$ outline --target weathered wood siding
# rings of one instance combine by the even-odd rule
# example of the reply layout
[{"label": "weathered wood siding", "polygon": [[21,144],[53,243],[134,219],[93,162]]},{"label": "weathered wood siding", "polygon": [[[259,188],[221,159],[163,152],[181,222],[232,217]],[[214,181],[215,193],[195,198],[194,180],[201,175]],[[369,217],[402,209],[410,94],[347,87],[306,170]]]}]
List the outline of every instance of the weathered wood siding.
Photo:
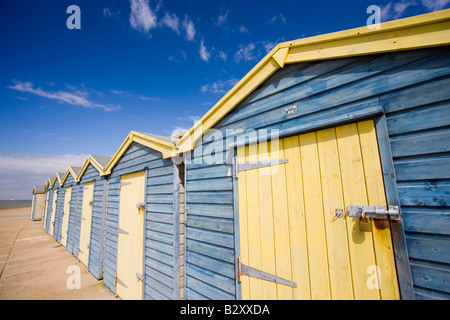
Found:
[{"label": "weathered wood siding", "polygon": [[78,241],[75,245],[76,231],[76,227],[78,214],[78,201],[80,185],[79,184],[75,184],[72,186],[71,195],[70,211],[68,227],[67,244],[66,248],[69,252],[78,257]]},{"label": "weathered wood siding", "polygon": [[146,208],[144,254],[144,299],[174,299],[179,285],[176,270],[174,270],[174,258],[177,252],[174,245],[176,236],[180,234],[175,229],[173,224],[174,206],[173,188],[174,184],[173,173],[173,164],[171,159],[162,159],[162,155],[158,152],[136,143],[132,143],[128,149],[113,169],[109,179],[105,248],[104,283],[111,291],[116,292],[115,283],[117,264],[117,250],[120,192],[120,176],[129,173],[147,170],[146,195]]},{"label": "weathered wood siding", "polygon": [[68,228],[73,230],[73,254],[78,258],[78,251],[80,236],[81,219],[83,198],[83,190],[85,183],[94,181],[94,193],[92,209],[91,232],[90,239],[89,260],[88,269],[97,279],[101,279],[103,276],[103,263],[104,241],[104,232],[106,205],[106,186],[107,182],[105,177],[101,177],[100,174],[92,164],[89,164],[80,181],[79,184],[77,200],[75,206],[75,213],[76,213],[72,222],[73,226]]},{"label": "weathered wood siding", "polygon": [[[449,102],[450,48],[445,47],[429,49],[287,65],[270,78],[213,127],[225,136],[226,129],[258,130],[266,129],[269,134],[276,129],[281,137],[366,118],[373,118],[386,112],[399,189],[399,193],[406,227],[408,247],[417,298],[430,298],[449,297],[449,231],[450,175],[449,137],[450,113]],[[235,250],[234,210],[231,157],[235,154],[232,148],[229,153],[220,155],[225,148],[225,141],[217,141],[218,132],[210,129],[198,142],[186,167],[186,204],[189,209],[186,227],[186,299],[231,299],[236,297],[235,272],[234,268]],[[285,108],[297,105],[297,113],[286,115]],[[211,159],[226,158],[228,163],[214,163]],[[201,159],[201,150],[203,150],[203,163]]]},{"label": "weathered wood siding", "polygon": [[53,197],[53,193],[54,193],[53,189],[49,188],[47,191],[48,195],[47,202],[46,214],[45,219],[45,227],[44,225],[45,230],[47,233],[49,232],[52,209]]}]

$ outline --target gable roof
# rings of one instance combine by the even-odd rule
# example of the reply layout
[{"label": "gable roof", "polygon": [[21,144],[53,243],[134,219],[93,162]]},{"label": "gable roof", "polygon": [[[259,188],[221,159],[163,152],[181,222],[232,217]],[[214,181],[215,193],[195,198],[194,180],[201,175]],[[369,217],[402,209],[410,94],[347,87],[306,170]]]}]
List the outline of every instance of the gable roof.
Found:
[{"label": "gable roof", "polygon": [[104,175],[104,171],[106,167],[107,163],[108,164],[112,157],[103,156],[99,156],[89,155],[86,161],[82,167],[77,175],[76,181],[79,182],[90,164],[92,164],[97,171],[98,171],[100,175]]},{"label": "gable roof", "polygon": [[450,9],[440,11],[408,18],[387,22],[380,24],[378,29],[369,29],[367,26],[283,43],[279,44],[274,48],[191,128],[178,140],[174,149],[173,155],[193,150],[195,143],[206,131],[212,127],[267,79],[286,64],[356,56],[417,49],[446,45],[450,45]]},{"label": "gable roof", "polygon": [[170,137],[166,137],[162,136],[139,132],[135,131],[131,131],[116,153],[115,153],[106,167],[103,175],[109,175],[114,167],[132,143],[135,142],[162,153],[164,159],[171,157],[175,146]]},{"label": "gable roof", "polygon": [[51,182],[51,186],[50,186],[52,189],[56,181],[57,178],[61,187],[62,183],[62,178],[64,177],[65,173],[56,173],[54,177]]},{"label": "gable roof", "polygon": [[45,186],[39,185],[36,186],[36,184],[33,188],[32,193],[41,194],[45,193]]},{"label": "gable roof", "polygon": [[64,175],[61,181],[61,184],[62,186],[68,177],[70,172],[75,182],[77,179],[77,177],[81,169],[81,167],[69,167],[65,174]]}]

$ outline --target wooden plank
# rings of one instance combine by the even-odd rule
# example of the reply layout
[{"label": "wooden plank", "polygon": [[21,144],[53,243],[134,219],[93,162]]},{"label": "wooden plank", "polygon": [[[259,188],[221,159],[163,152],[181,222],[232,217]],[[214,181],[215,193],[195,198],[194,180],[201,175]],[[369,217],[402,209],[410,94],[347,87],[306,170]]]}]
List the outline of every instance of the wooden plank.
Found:
[{"label": "wooden plank", "polygon": [[410,157],[403,159],[395,160],[394,164],[397,177],[397,181],[431,180],[438,179],[450,179],[450,173],[450,155],[429,155],[431,156]]},{"label": "wooden plank", "polygon": [[450,244],[448,240],[445,236],[438,236],[419,234],[407,234],[408,251],[411,258],[423,260],[432,261],[449,264],[450,262]]},{"label": "wooden plank", "polygon": [[415,285],[423,288],[427,288],[432,290],[436,290],[450,294],[450,287],[447,285],[450,281],[450,274],[448,268],[438,264],[428,263],[420,261],[413,261],[411,264],[411,270],[415,281]]},{"label": "wooden plank", "polygon": [[405,135],[393,136],[391,138],[392,155],[395,157],[399,157],[446,152],[450,151],[450,127],[444,127],[446,128],[429,130],[422,132],[416,132]]},{"label": "wooden plank", "polygon": [[[362,158],[369,205],[378,206],[386,206],[386,199],[379,153],[375,127],[373,120],[367,120],[357,124],[361,148],[361,152]],[[384,224],[385,230],[378,229],[374,221],[372,221],[372,235],[374,246],[375,258],[377,265],[377,269],[373,269],[378,277],[381,300],[399,300],[399,291],[397,283],[397,278],[392,241],[389,226],[387,222],[378,222]]]},{"label": "wooden plank", "polygon": [[440,208],[427,207],[423,208],[417,207],[402,207],[402,215],[406,232],[418,232],[422,233],[435,234],[450,235],[450,208]]},{"label": "wooden plank", "polygon": [[[248,263],[242,262],[254,268],[261,269],[262,267],[261,254],[261,226],[259,208],[259,195],[258,172],[259,171],[256,169],[246,171],[246,177],[247,187],[245,191],[247,192],[248,227]],[[263,293],[262,280],[250,277],[250,299],[258,300],[263,299]],[[255,144],[248,147],[248,156],[247,161],[258,161],[258,154],[257,145]],[[239,174],[238,180],[241,179]]]},{"label": "wooden plank", "polygon": [[[267,272],[271,274],[276,274],[276,263],[277,263],[275,251],[274,217],[275,210],[272,195],[271,167],[267,167],[254,170],[258,173],[259,211],[261,250],[261,266],[260,270]],[[266,281],[262,281],[262,297],[266,300],[277,300],[277,287],[276,283]],[[258,160],[266,160],[270,159],[270,147],[268,142],[263,142],[258,145]],[[256,190],[247,190],[247,194],[249,192],[253,193]],[[249,221],[250,227],[253,223],[253,221]]]},{"label": "wooden plank", "polygon": [[[356,123],[343,126],[336,127],[336,135],[338,144],[339,158],[341,166],[342,185],[345,209],[349,205],[367,205],[368,200],[367,195],[358,132]],[[372,236],[370,232],[361,232],[359,229],[359,218],[353,218],[347,217],[347,231],[349,238],[350,259],[352,270],[352,277],[355,299],[380,299],[378,290],[370,289],[367,285],[368,271],[372,266],[376,266],[376,260],[375,262]]]},{"label": "wooden plank", "polygon": [[404,182],[399,182],[398,186],[398,190],[402,206],[432,206],[445,207],[450,204],[450,180],[434,180],[430,181]]},{"label": "wooden plank", "polygon": [[324,216],[327,241],[327,247],[329,266],[331,294],[331,299],[342,299],[346,300],[354,298],[352,282],[348,280],[351,279],[351,266],[349,257],[346,218],[344,217],[340,218],[336,216],[336,209],[340,209],[344,210],[344,201],[342,191],[342,185],[337,146],[335,128],[323,130],[317,132],[318,153],[323,196]]},{"label": "wooden plank", "polygon": [[390,135],[392,135],[410,132],[428,129],[433,129],[449,125],[450,111],[450,102],[446,101],[434,105],[411,109],[401,113],[393,115],[387,117],[387,121]]},{"label": "wooden plank", "polygon": [[286,176],[287,196],[289,217],[290,247],[292,279],[293,282],[297,283],[297,288],[293,289],[293,298],[297,300],[305,300],[310,299],[310,288],[308,255],[306,222],[306,218],[304,208],[302,171],[300,149],[298,136],[283,139],[284,147],[284,155],[289,161],[286,165]]},{"label": "wooden plank", "polygon": [[320,173],[317,147],[316,132],[303,134],[299,137],[301,152],[302,171],[303,175],[304,195],[308,248],[311,291],[311,299],[331,299],[329,274],[328,269],[327,247],[323,214],[322,195]]},{"label": "wooden plank", "polygon": [[[289,217],[287,201],[286,178],[285,164],[280,164],[271,167],[271,172],[273,204],[274,220],[275,252],[276,262],[276,275],[289,280],[292,279],[291,266],[290,243]],[[273,160],[280,159],[284,159],[284,147],[283,140],[272,140],[270,143],[270,158]],[[292,287],[280,284],[277,284],[277,296],[279,300],[292,300],[293,294]]]}]

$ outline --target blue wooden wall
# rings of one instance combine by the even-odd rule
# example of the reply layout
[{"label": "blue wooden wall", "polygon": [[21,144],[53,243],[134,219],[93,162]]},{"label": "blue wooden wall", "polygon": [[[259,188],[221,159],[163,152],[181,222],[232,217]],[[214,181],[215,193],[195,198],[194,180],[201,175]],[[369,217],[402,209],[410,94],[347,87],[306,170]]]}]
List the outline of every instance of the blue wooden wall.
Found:
[{"label": "blue wooden wall", "polygon": [[72,196],[76,193],[77,195],[71,203],[71,211],[74,205],[74,214],[69,221],[70,245],[73,254],[78,257],[78,250],[79,246],[82,208],[83,198],[83,190],[85,183],[94,181],[94,192],[92,212],[90,244],[88,270],[98,279],[103,278],[103,263],[104,241],[104,232],[106,205],[106,196],[105,191],[107,182],[105,177],[101,177],[100,174],[92,164],[89,164],[78,185],[72,191]]},{"label": "blue wooden wall", "polygon": [[[450,118],[449,97],[450,77],[450,49],[445,47],[430,49],[287,65],[271,77],[213,127],[224,134],[227,129],[257,130],[262,129],[278,129],[281,137],[366,118],[373,118],[386,112],[402,209],[405,221],[407,242],[416,294],[416,298],[449,298],[450,250],[448,234],[449,230],[450,178],[449,132]],[[217,132],[209,131],[198,142],[186,165],[186,204],[189,209],[186,227],[186,299],[231,299],[236,297],[234,262],[235,254],[233,195],[230,160],[235,150],[223,154],[224,163],[209,164],[199,158],[199,149],[204,151],[203,160],[217,159],[220,152],[226,149],[225,142],[216,142]],[[285,108],[297,105],[298,113],[286,116]]]},{"label": "blue wooden wall", "polygon": [[79,191],[80,187],[79,184],[75,184],[72,186],[71,197],[70,210],[68,226],[67,243],[66,249],[71,253],[75,255],[75,251],[78,258],[78,242],[75,246],[75,236],[76,224],[78,212],[78,206],[77,208],[78,202]]},{"label": "blue wooden wall", "polygon": [[49,232],[52,209],[53,198],[54,190],[50,188],[49,188],[47,192],[48,192],[47,207],[46,213],[45,226],[44,225],[45,230],[47,233]]},{"label": "blue wooden wall", "polygon": [[62,213],[64,205],[65,195],[65,189],[61,186],[60,185],[58,179],[55,183],[54,188],[58,188],[57,204],[56,202],[55,223],[54,228],[53,237],[56,241],[60,242],[60,234],[62,227]]},{"label": "blue wooden wall", "polygon": [[136,143],[132,143],[113,169],[109,179],[108,200],[105,245],[104,283],[111,291],[116,292],[115,283],[117,264],[117,250],[120,192],[120,176],[129,173],[147,170],[145,236],[145,255],[144,260],[145,264],[144,277],[144,299],[173,299],[179,287],[177,276],[179,277],[179,270],[174,270],[174,258],[178,254],[174,244],[179,233],[173,223],[173,165],[171,159],[162,160],[162,155],[158,152]]},{"label": "blue wooden wall", "polygon": [[[66,235],[62,234],[62,229],[63,213],[68,215],[69,221],[70,223],[70,214],[74,215],[74,212],[70,210],[70,206],[69,208],[69,212],[64,212],[64,207],[66,192],[66,188],[72,186],[72,190],[76,184],[75,180],[72,175],[73,174],[69,174],[63,185],[60,189],[59,194],[64,194],[64,198],[61,205],[59,209],[59,213],[58,232],[59,236],[57,239],[58,242],[61,242],[61,237],[65,237],[67,238],[69,234],[69,231]],[[72,202],[72,198],[70,198],[71,200],[71,204]],[[71,195],[72,197],[72,193],[71,191]],[[59,198],[58,201],[59,203]]]}]

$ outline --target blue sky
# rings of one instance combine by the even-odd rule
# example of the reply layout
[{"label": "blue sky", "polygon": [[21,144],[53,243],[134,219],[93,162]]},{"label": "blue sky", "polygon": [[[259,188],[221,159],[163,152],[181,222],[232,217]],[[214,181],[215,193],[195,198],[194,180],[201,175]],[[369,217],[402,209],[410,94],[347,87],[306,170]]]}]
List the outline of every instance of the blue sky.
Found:
[{"label": "blue sky", "polygon": [[[206,112],[269,51],[280,42],[363,26],[370,15],[366,13],[368,5],[381,6],[382,22],[430,12],[450,7],[450,0],[394,0],[292,1],[240,0],[221,1],[187,0],[181,1],[159,0],[84,1],[78,0],[1,0],[0,5],[0,165],[0,199],[28,199],[33,184],[41,184],[57,171],[65,171],[69,165],[81,166],[88,154],[113,155],[131,130],[146,132],[169,136],[176,130],[189,128]],[[81,29],[69,30],[65,23],[70,16],[66,11],[70,5],[78,5],[81,11]]]}]

